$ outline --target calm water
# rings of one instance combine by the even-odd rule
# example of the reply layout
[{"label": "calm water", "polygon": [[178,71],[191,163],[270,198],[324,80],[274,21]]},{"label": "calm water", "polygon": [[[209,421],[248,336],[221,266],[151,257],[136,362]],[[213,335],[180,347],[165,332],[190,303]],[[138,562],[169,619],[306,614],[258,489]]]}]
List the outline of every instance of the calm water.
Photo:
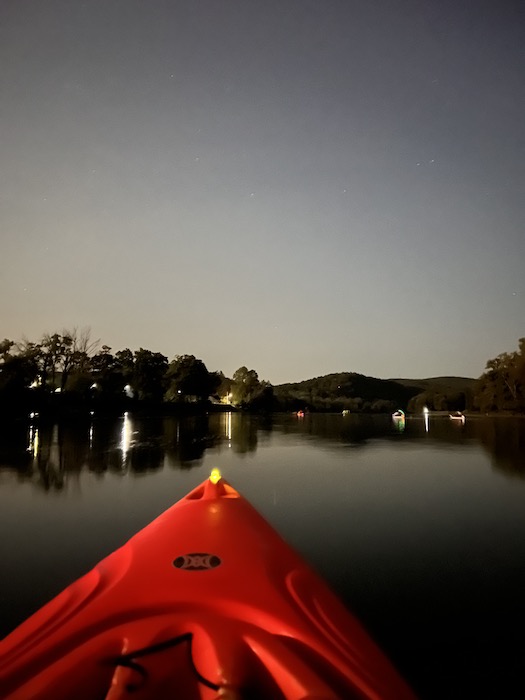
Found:
[{"label": "calm water", "polygon": [[192,419],[125,417],[53,425],[37,422],[0,427],[0,617],[0,637],[206,477],[215,465],[330,583],[391,658],[422,698],[524,697],[523,661],[525,653],[525,419],[472,418],[463,427],[445,417],[431,417],[426,431],[423,418],[408,419],[402,433],[388,419],[336,415],[278,416],[263,420],[235,414],[216,414]]}]

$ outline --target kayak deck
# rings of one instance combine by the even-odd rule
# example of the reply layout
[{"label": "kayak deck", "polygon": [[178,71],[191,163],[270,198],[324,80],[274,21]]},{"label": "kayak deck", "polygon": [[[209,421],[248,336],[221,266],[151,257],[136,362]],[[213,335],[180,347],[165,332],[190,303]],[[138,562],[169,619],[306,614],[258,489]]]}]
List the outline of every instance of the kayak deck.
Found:
[{"label": "kayak deck", "polygon": [[0,682],[5,700],[112,700],[180,697],[189,700],[210,700],[214,698],[330,699],[339,698],[413,699],[414,695],[364,629],[306,563],[235,489],[218,475],[210,477],[17,628],[0,643]]}]

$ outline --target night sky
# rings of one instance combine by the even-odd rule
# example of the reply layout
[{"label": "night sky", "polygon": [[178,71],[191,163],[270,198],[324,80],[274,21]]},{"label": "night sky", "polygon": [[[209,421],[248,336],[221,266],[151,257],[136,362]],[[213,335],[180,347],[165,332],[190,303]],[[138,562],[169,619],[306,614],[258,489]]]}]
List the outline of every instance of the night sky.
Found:
[{"label": "night sky", "polygon": [[489,357],[517,349],[518,338],[525,335],[525,5],[519,0],[97,0],[1,0],[0,9],[0,338],[39,340],[43,333],[90,326],[92,335],[116,350],[145,348],[168,356],[190,353],[229,376],[243,364],[275,384],[346,370],[379,377],[480,376]]}]

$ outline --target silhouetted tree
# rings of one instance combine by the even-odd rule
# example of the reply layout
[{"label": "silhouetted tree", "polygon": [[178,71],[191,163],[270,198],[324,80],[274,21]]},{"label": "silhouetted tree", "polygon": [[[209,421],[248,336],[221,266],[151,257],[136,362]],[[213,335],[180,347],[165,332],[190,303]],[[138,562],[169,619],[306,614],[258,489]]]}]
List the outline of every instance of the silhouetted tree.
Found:
[{"label": "silhouetted tree", "polygon": [[15,347],[15,342],[10,340],[6,338],[2,341],[0,341],[0,361],[4,361],[10,357],[11,357],[10,352],[11,348]]},{"label": "silhouetted tree", "polygon": [[217,378],[217,386],[215,391],[220,398],[228,403],[230,403],[232,397],[231,394],[232,394],[233,380],[230,378],[225,376],[222,371],[218,371],[220,372],[216,372]]},{"label": "silhouetted tree", "polygon": [[246,366],[242,366],[234,372],[232,379],[233,380],[232,389],[232,400],[234,404],[241,405],[247,405],[258,391],[260,387],[257,373],[254,369],[248,370]]},{"label": "silhouetted tree", "polygon": [[141,348],[134,353],[134,368],[133,385],[138,394],[138,398],[156,401],[161,401],[164,394],[165,377],[168,365],[167,357],[158,352],[154,352]]},{"label": "silhouetted tree", "polygon": [[[91,341],[89,328],[79,330],[76,327],[71,330],[63,330],[61,337],[61,354],[59,358],[59,367],[61,371],[61,378],[60,387],[63,392],[67,388],[78,388],[82,386],[87,387],[92,379],[89,375],[89,362],[90,356],[98,345],[99,341]],[[67,384],[71,376],[75,376],[75,381]]]},{"label": "silhouetted tree", "polygon": [[103,395],[121,395],[124,387],[123,380],[115,357],[111,352],[111,346],[103,345],[99,351],[91,357],[89,363],[92,382],[95,391]]},{"label": "silhouetted tree", "polygon": [[115,353],[115,371],[118,372],[121,378],[122,387],[128,384],[134,388],[135,360],[133,353],[130,349],[126,348]]},{"label": "silhouetted tree", "polygon": [[4,340],[0,345],[0,391],[7,392],[12,395],[21,392],[31,386],[31,384],[37,380],[39,371],[35,353],[31,352],[11,353],[11,349],[16,348],[16,344],[12,341]]},{"label": "silhouetted tree", "polygon": [[232,403],[241,407],[256,410],[272,410],[274,398],[273,388],[271,384],[265,380],[259,381],[257,372],[242,365],[233,375],[231,389],[232,399]]},{"label": "silhouetted tree", "polygon": [[216,389],[220,380],[216,373],[209,373],[204,362],[192,355],[177,355],[169,365],[166,376],[167,382],[167,388],[165,396],[166,400],[171,401],[194,399],[204,400],[213,393]]},{"label": "silhouetted tree", "polygon": [[475,393],[475,403],[481,411],[503,410],[514,411],[525,411],[525,338],[519,338],[519,350],[511,353],[505,352],[487,361],[486,370],[479,379],[477,385]]}]

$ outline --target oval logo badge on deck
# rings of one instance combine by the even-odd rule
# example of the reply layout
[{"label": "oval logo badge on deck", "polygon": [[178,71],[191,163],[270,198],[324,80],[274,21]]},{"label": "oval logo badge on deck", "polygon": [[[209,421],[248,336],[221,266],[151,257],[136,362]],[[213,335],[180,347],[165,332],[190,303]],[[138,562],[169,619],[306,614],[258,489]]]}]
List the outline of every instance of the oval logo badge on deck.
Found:
[{"label": "oval logo badge on deck", "polygon": [[221,560],[217,555],[206,553],[189,553],[177,557],[173,562],[173,564],[176,568],[184,570],[195,571],[207,570],[215,568],[221,564]]}]

